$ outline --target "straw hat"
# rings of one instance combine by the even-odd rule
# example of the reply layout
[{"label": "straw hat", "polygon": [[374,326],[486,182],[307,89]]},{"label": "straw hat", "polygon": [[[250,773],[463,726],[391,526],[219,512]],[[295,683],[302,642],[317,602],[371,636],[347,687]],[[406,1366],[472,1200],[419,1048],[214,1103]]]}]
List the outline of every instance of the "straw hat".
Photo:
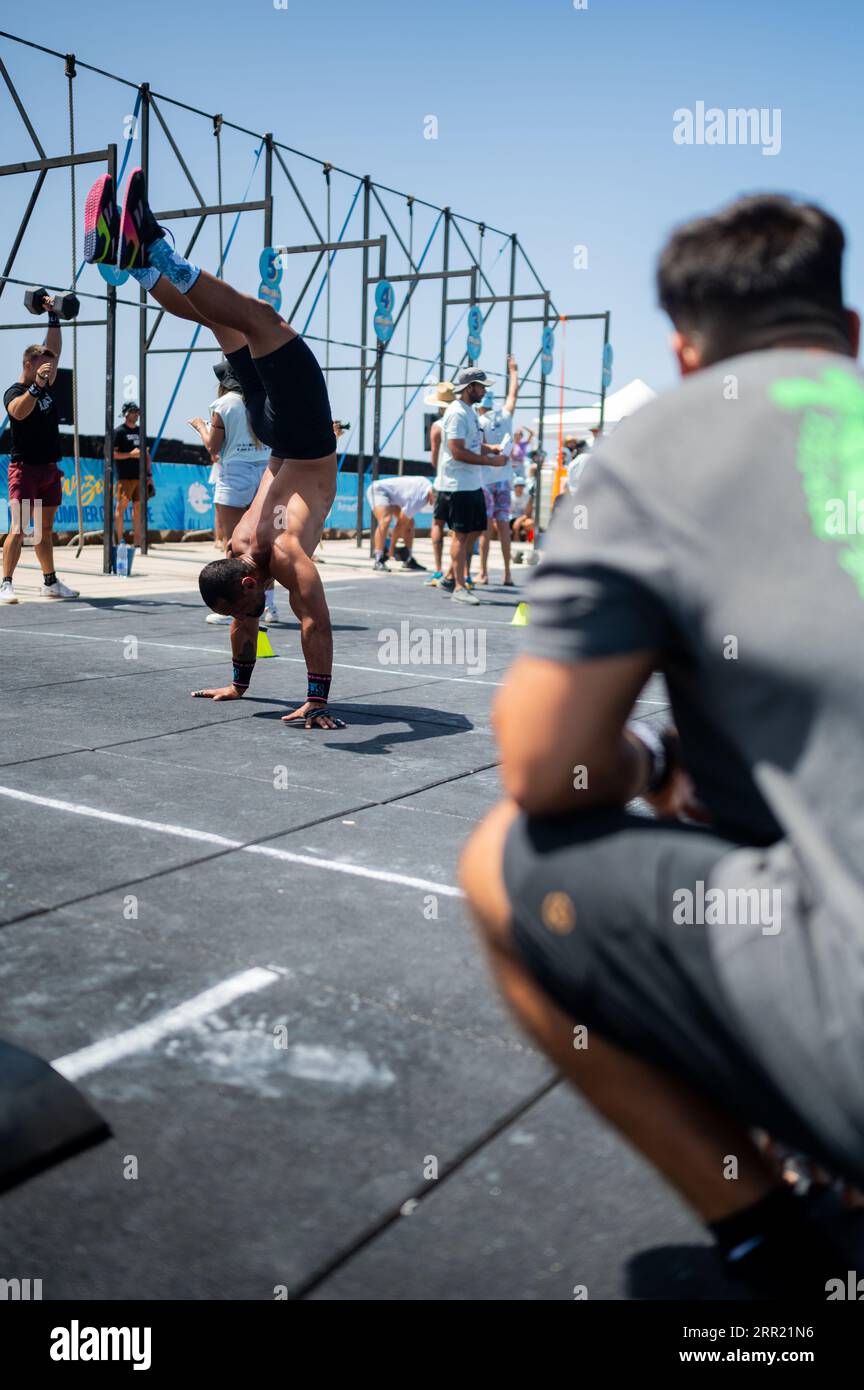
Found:
[{"label": "straw hat", "polygon": [[454,388],[452,383],[448,381],[443,381],[436,384],[430,393],[423,398],[426,405],[439,407],[447,405],[453,402],[455,398]]}]

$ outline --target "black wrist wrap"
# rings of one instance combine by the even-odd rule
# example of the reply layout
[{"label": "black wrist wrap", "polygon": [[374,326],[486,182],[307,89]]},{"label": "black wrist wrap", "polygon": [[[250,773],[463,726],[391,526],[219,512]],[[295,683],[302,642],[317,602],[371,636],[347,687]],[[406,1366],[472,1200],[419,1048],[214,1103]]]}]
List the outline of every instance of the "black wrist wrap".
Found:
[{"label": "black wrist wrap", "polygon": [[235,659],[233,663],[233,682],[234,686],[240,689],[247,689],[250,683],[255,664],[255,660],[247,661],[240,661]]},{"label": "black wrist wrap", "polygon": [[328,702],[332,676],[328,674],[315,674],[307,672],[307,702],[315,702],[324,704]]}]

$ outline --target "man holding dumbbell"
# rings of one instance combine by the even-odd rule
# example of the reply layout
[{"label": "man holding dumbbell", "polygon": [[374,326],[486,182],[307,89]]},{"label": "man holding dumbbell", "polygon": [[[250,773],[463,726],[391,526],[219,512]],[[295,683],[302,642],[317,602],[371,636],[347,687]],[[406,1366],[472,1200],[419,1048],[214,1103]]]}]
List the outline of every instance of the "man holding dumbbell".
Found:
[{"label": "man holding dumbbell", "polygon": [[8,475],[10,511],[9,531],[3,547],[2,580],[0,584],[0,606],[17,603],[12,577],[19,560],[29,513],[33,519],[36,555],[43,573],[42,595],[48,599],[78,598],[78,593],[58,580],[54,568],[52,534],[55,514],[62,501],[62,475],[57,463],[62,456],[57,410],[50,389],[56,377],[61,348],[61,336],[54,298],[43,291],[40,310],[28,304],[32,312],[49,312],[49,326],[44,344],[30,346],[24,351],[21,375],[4,393],[3,402],[10,418],[12,445]]}]

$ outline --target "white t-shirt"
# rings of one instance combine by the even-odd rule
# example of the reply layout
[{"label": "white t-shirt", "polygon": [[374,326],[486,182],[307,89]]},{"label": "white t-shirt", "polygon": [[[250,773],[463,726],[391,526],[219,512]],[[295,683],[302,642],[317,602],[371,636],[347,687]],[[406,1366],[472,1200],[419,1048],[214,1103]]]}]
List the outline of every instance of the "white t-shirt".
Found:
[{"label": "white t-shirt", "polygon": [[407,518],[411,518],[431,504],[428,500],[429,493],[433,486],[433,482],[431,478],[414,475],[405,475],[401,477],[390,477],[380,478],[374,483],[370,484],[367,495],[374,489],[378,492],[379,496],[387,499],[386,504],[379,501],[376,505],[388,505],[400,507]]},{"label": "white t-shirt", "polygon": [[466,449],[477,454],[481,453],[483,437],[478,418],[473,408],[457,399],[448,406],[442,421],[442,437],[439,458],[437,481],[438,489],[445,492],[475,491],[483,486],[484,466],[462,463],[453,459],[449,451],[449,440],[456,438],[462,439]]},{"label": "white t-shirt", "polygon": [[219,413],[225,428],[225,437],[219,460],[220,466],[237,461],[266,465],[270,457],[270,450],[263,446],[255,443],[249,432],[245,403],[242,396],[238,392],[230,391],[210,404],[210,411]]},{"label": "white t-shirt", "polygon": [[434,421],[430,428],[430,452],[434,455],[434,448],[436,437],[438,442],[438,450],[436,464],[435,463],[436,470],[434,478],[434,486],[436,491],[442,491],[440,482],[443,432],[442,427],[443,416]]},{"label": "white t-shirt", "polygon": [[510,520],[525,515],[532,498],[526,488],[520,497],[515,491],[511,491],[510,512]]},{"label": "white t-shirt", "polygon": [[567,486],[568,490],[571,494],[575,494],[577,490],[584,470],[589,457],[588,451],[584,451],[576,455],[570,463],[567,469]]},{"label": "white t-shirt", "polygon": [[[509,411],[493,409],[478,416],[485,443],[489,445],[500,445],[508,435],[512,448],[513,418]],[[487,466],[482,469],[482,484],[487,487],[497,482],[511,484],[513,475],[513,466],[508,456],[507,462],[501,466]]]}]

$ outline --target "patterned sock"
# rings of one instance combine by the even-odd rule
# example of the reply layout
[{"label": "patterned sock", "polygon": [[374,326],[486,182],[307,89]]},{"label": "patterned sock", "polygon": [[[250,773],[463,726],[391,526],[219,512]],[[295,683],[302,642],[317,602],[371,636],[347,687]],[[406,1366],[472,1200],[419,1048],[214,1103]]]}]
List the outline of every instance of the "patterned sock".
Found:
[{"label": "patterned sock", "polygon": [[194,285],[200,274],[200,268],[191,264],[170,245],[165,237],[160,237],[147,245],[147,256],[151,267],[156,268],[182,293],[186,294]]},{"label": "patterned sock", "polygon": [[162,272],[152,265],[147,267],[139,269],[130,269],[129,273],[141,286],[147,290],[152,289],[161,277]]},{"label": "patterned sock", "polygon": [[56,572],[52,572],[48,573],[43,573],[43,578],[45,586],[50,586],[56,583]]}]

